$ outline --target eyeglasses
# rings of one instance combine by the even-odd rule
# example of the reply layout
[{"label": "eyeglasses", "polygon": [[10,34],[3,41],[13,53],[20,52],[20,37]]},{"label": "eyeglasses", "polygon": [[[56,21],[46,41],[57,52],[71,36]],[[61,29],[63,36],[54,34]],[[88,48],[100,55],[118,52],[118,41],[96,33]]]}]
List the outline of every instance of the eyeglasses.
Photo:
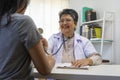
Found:
[{"label": "eyeglasses", "polygon": [[68,24],[69,23],[73,20],[69,19],[66,19],[64,20],[60,20],[59,23],[62,24],[65,22]]}]

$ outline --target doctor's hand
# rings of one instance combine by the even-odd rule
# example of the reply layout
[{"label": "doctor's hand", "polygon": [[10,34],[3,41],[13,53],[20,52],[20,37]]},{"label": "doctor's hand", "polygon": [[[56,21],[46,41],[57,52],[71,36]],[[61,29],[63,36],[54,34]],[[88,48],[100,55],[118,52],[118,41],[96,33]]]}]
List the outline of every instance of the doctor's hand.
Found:
[{"label": "doctor's hand", "polygon": [[93,63],[92,59],[88,58],[84,59],[80,59],[75,61],[70,62],[72,63],[72,66],[77,67],[90,65],[90,67]]}]

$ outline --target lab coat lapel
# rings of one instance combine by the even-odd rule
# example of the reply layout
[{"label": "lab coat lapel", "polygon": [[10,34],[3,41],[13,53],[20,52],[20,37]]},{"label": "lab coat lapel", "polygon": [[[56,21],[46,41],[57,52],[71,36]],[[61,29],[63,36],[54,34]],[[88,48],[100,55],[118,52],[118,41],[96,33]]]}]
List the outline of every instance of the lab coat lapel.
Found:
[{"label": "lab coat lapel", "polygon": [[81,46],[80,41],[81,43],[80,35],[76,33],[73,34],[75,34],[74,39],[74,52],[75,60],[82,58],[81,57],[79,53],[81,52]]},{"label": "lab coat lapel", "polygon": [[59,52],[58,50],[58,53],[54,56],[57,56],[57,58],[56,60],[58,60],[55,62],[60,63],[62,59],[62,57],[63,45],[62,45],[61,49],[60,47],[62,43],[63,43],[63,41],[62,34],[60,32],[56,37],[58,38],[56,42],[57,46],[57,50],[60,48]]}]

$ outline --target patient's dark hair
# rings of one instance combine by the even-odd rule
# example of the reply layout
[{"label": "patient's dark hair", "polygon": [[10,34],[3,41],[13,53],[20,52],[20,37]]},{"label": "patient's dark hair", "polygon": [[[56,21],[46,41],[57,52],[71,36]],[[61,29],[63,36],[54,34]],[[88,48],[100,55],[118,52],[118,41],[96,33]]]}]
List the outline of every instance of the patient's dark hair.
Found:
[{"label": "patient's dark hair", "polygon": [[10,15],[14,13],[19,9],[22,8],[20,7],[26,8],[30,0],[0,0],[0,23],[1,21],[2,16],[7,15],[8,23],[10,20]]},{"label": "patient's dark hair", "polygon": [[70,15],[73,19],[75,24],[77,25],[78,19],[78,13],[73,9],[63,9],[59,14],[59,19],[61,19],[61,16],[65,14],[66,16],[66,14]]}]

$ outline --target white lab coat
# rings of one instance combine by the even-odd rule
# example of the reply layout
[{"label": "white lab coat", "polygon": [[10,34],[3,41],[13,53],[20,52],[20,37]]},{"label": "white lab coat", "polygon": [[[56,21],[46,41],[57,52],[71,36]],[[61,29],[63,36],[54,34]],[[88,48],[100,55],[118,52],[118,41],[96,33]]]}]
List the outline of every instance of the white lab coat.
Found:
[{"label": "white lab coat", "polygon": [[[75,60],[80,59],[86,58],[90,56],[91,55],[93,54],[91,53],[97,53],[97,52],[91,42],[91,41],[84,37],[83,37],[76,33],[74,33],[74,48],[73,46],[74,50],[74,54]],[[55,53],[63,42],[62,32],[61,34],[61,32],[57,34],[54,34],[49,38],[48,43],[48,51],[53,54]],[[62,46],[58,52],[56,52],[58,53],[54,55],[54,57],[56,61],[56,63],[61,63],[62,58],[63,44]]]}]

